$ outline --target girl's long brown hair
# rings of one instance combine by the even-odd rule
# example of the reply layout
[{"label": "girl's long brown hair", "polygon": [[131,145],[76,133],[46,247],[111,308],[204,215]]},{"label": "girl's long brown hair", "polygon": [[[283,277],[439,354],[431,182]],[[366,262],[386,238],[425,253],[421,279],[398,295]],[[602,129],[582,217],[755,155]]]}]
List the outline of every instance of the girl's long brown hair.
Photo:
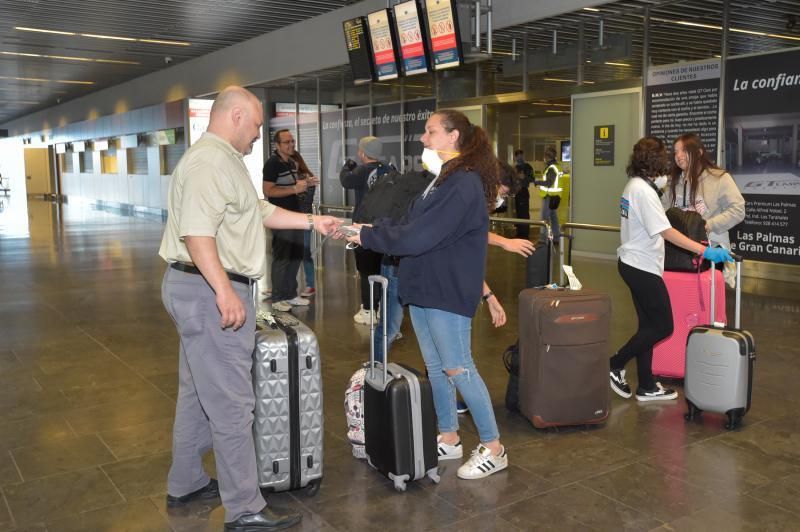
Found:
[{"label": "girl's long brown hair", "polygon": [[[701,175],[708,169],[715,169],[719,170],[719,166],[712,162],[699,136],[695,133],[687,133],[676,138],[674,142],[673,147],[680,141],[688,154],[689,158],[687,171],[685,172],[684,177],[689,184],[690,191],[688,200],[691,205],[694,205]],[[670,189],[673,207],[676,202],[676,190],[682,171],[674,161],[674,154],[671,171]],[[684,197],[684,202],[688,199]]]},{"label": "girl's long brown hair", "polygon": [[437,111],[433,114],[440,117],[442,126],[448,133],[458,129],[459,135],[457,142],[458,156],[448,162],[438,178],[439,183],[444,182],[448,176],[458,170],[474,171],[479,175],[483,185],[487,211],[491,211],[494,207],[499,185],[499,169],[497,159],[493,152],[487,135],[481,127],[471,124],[464,114],[455,110],[446,109]]}]

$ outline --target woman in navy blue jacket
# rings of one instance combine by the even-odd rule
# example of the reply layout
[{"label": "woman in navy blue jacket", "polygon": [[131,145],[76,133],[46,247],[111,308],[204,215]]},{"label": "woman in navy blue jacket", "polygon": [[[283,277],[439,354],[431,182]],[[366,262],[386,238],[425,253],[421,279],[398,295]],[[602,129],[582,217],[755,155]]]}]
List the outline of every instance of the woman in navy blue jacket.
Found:
[{"label": "woman in navy blue jacket", "polygon": [[427,121],[422,141],[425,147],[423,161],[436,178],[421,196],[414,201],[406,217],[398,221],[377,220],[372,227],[363,226],[359,235],[347,239],[369,249],[401,258],[399,270],[399,295],[403,304],[408,306],[432,387],[439,428],[439,460],[462,458],[463,449],[458,433],[458,418],[456,410],[456,388],[469,408],[479,433],[480,444],[469,460],[458,469],[458,477],[466,479],[483,478],[508,467],[507,453],[500,442],[490,396],[471,356],[471,322],[480,301],[495,298],[482,282],[485,276],[489,223],[488,212],[494,207],[498,191],[498,167],[486,134],[458,111],[440,109]]}]

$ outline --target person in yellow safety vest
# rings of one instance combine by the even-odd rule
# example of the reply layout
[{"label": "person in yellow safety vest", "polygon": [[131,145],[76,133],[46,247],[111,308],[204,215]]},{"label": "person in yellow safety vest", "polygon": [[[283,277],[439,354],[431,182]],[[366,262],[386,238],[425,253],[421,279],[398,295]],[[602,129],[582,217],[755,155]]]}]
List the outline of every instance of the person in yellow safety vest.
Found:
[{"label": "person in yellow safety vest", "polygon": [[[560,234],[560,229],[557,210],[560,203],[562,192],[563,190],[560,183],[560,179],[563,173],[556,160],[556,149],[552,146],[547,146],[544,152],[546,168],[543,175],[543,179],[533,181],[539,188],[539,193],[542,199],[541,219],[550,223],[555,246],[559,244]],[[546,244],[547,232],[543,227],[540,232],[538,240],[540,244]]]}]

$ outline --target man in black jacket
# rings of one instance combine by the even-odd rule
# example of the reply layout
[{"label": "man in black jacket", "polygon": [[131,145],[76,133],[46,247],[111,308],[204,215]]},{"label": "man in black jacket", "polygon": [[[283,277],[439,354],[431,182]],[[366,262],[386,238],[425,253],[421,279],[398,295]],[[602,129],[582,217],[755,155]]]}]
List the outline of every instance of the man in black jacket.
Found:
[{"label": "man in black jacket", "polygon": [[[358,164],[349,158],[340,172],[340,180],[342,187],[355,191],[354,218],[364,196],[381,175],[381,169],[390,167],[383,163],[383,146],[381,140],[373,136],[368,136],[360,139],[358,147],[358,157],[362,164]],[[355,251],[356,267],[360,277],[361,305],[359,311],[353,316],[356,323],[369,325],[370,321],[370,293],[368,276],[380,274],[382,254],[359,247]],[[372,307],[377,309],[380,293],[376,291]]]},{"label": "man in black jacket", "polygon": [[[517,173],[521,180],[520,188],[515,195],[515,209],[517,218],[526,219],[530,219],[530,199],[529,186],[534,180],[532,166],[525,161],[524,150],[518,149],[514,151],[515,168]],[[529,238],[530,226],[526,224],[520,224],[516,226],[517,234],[517,238]]]}]

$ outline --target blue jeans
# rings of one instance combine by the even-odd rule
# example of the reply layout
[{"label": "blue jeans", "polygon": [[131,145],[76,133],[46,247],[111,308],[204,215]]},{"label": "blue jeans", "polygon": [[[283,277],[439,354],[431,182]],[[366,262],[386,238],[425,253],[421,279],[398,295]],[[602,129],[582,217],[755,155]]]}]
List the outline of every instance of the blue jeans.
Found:
[{"label": "blue jeans", "polygon": [[312,236],[312,231],[306,230],[304,234],[303,263],[306,287],[311,288],[315,288],[315,271],[314,264],[310,247],[310,244]]},{"label": "blue jeans", "polygon": [[[558,243],[560,238],[560,227],[557,209],[550,209],[549,201],[551,197],[546,197],[542,199],[541,217],[542,221],[546,221],[550,223],[554,242]],[[539,242],[546,243],[546,229],[541,227],[539,239]]]},{"label": "blue jeans", "polygon": [[[387,278],[388,282],[387,293],[387,301],[382,303],[385,306],[387,314],[387,333],[388,339],[387,346],[390,346],[395,337],[400,330],[404,316],[403,310],[398,293],[398,267],[390,264],[383,263],[381,266],[381,275]],[[374,339],[375,361],[384,362],[383,343],[383,328],[381,323],[377,323]]]},{"label": "blue jeans", "polygon": [[[481,443],[487,443],[499,439],[499,434],[489,394],[485,384],[475,366],[471,354],[471,318],[441,310],[423,307],[409,306],[411,318],[428,373],[428,377],[431,383],[435,408],[440,432],[456,432],[458,428],[458,417],[456,409],[456,388],[469,408],[478,432]],[[448,376],[444,370],[464,369],[454,376]]]}]

